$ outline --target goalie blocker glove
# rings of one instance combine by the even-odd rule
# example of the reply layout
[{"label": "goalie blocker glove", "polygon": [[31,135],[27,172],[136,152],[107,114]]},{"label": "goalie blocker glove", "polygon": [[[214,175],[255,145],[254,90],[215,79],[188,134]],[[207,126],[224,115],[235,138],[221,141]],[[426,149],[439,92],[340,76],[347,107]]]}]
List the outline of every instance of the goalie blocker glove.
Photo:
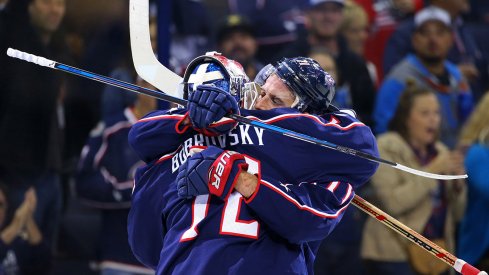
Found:
[{"label": "goalie blocker glove", "polygon": [[179,197],[188,199],[199,195],[210,194],[217,196],[225,201],[229,195],[233,190],[241,171],[247,171],[248,166],[243,155],[234,151],[224,150],[210,145],[208,148],[200,152],[193,154],[184,164],[180,166],[177,177],[177,188]]},{"label": "goalie blocker glove", "polygon": [[196,130],[205,134],[206,135],[215,136],[228,133],[238,124],[234,120],[225,118],[221,120],[226,114],[240,114],[238,104],[236,100],[232,95],[213,85],[199,85],[194,92],[189,94],[187,110],[189,111],[189,117],[193,126]]}]

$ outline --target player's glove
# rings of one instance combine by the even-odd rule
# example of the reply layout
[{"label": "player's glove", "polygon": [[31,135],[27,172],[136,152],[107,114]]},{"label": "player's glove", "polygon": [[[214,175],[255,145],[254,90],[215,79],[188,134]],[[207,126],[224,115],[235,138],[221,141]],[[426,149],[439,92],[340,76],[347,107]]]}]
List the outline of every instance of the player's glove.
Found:
[{"label": "player's glove", "polygon": [[211,194],[220,197],[224,201],[233,190],[241,171],[247,171],[248,166],[243,155],[234,151],[224,150],[210,145],[208,148],[189,157],[185,163],[180,166],[177,177],[177,184],[178,196],[181,198],[190,198],[204,194]]},{"label": "player's glove", "polygon": [[219,88],[209,85],[199,85],[194,92],[189,93],[188,103],[187,107],[189,111],[189,116],[192,124],[195,129],[207,135],[215,136],[227,133],[233,129],[238,124],[234,120],[228,119],[219,122],[228,113],[239,114],[239,107],[237,101],[233,96]]}]

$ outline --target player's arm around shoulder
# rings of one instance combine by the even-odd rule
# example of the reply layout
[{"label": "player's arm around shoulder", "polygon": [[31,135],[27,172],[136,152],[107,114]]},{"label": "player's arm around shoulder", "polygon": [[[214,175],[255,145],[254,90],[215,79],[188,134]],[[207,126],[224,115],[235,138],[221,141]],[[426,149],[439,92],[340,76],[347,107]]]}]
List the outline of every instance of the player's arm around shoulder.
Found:
[{"label": "player's arm around shoulder", "polygon": [[[345,148],[353,149],[377,158],[380,156],[377,141],[371,129],[357,118],[353,110],[343,110],[331,113],[322,116],[323,121],[321,131],[323,139]],[[369,180],[374,175],[380,164],[360,157],[342,153],[341,159],[343,166],[347,166],[351,168],[343,170],[353,178],[350,182],[355,188]]]},{"label": "player's arm around shoulder", "polygon": [[150,113],[138,121],[132,126],[128,136],[129,144],[140,158],[145,162],[149,162],[157,158],[166,153],[174,151],[186,138],[195,133],[186,122],[188,119],[186,113],[186,109],[174,109],[162,111],[155,111]]},{"label": "player's arm around shoulder", "polygon": [[299,244],[310,241],[320,240],[326,237],[333,229],[340,220],[344,212],[354,195],[353,187],[348,182],[308,182],[292,183],[282,182],[267,176],[263,174],[263,178],[259,176],[258,183],[253,194],[245,200],[247,206],[251,208],[264,224],[272,231],[293,244]]}]

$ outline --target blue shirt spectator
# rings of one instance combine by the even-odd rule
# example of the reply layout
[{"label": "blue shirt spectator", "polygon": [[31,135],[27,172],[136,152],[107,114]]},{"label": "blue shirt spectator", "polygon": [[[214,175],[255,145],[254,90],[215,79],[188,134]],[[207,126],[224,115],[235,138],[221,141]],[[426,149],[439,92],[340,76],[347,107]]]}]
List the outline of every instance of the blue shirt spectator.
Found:
[{"label": "blue shirt spectator", "polygon": [[[462,1],[446,1],[446,3],[440,3],[444,1],[433,1],[432,6],[441,8],[449,12],[452,18],[452,22],[451,26],[453,33],[454,43],[448,54],[447,59],[460,67],[465,76],[470,82],[471,88],[474,92],[476,98],[479,98],[482,94],[489,86],[488,57],[482,50],[482,45],[478,45],[473,33],[467,25],[465,24],[460,16],[467,8],[462,6]],[[411,43],[409,43],[411,35],[415,29],[415,24],[413,18],[409,18],[399,25],[388,41],[384,51],[383,64],[383,69],[386,74],[402,59],[409,53],[413,53],[414,49]]]},{"label": "blue shirt spectator", "polygon": [[451,46],[452,38],[449,14],[443,10],[435,7],[428,7],[419,12],[415,17],[416,28],[412,36],[412,43],[415,49],[415,54],[410,54],[401,61],[385,78],[378,93],[374,110],[375,132],[379,134],[385,132],[388,124],[394,114],[400,95],[404,91],[407,80],[412,79],[417,86],[434,91],[437,95],[441,108],[442,119],[440,132],[441,140],[449,147],[453,148],[456,143],[457,134],[462,124],[469,115],[473,107],[473,98],[469,87],[462,74],[455,64],[447,61],[446,57]]},{"label": "blue shirt spectator", "polygon": [[489,159],[489,93],[486,93],[463,128],[460,140],[461,148],[468,148],[465,160],[465,166],[468,176],[468,192],[467,205],[463,219],[459,230],[457,255],[481,270],[489,270],[489,214],[486,210],[489,203],[489,171],[488,167]]},{"label": "blue shirt spectator", "polygon": [[415,80],[417,85],[421,87],[427,88],[436,92],[441,105],[442,119],[442,124],[440,134],[443,142],[451,148],[456,144],[457,133],[463,122],[469,115],[473,107],[473,99],[469,88],[456,66],[449,61],[445,61],[446,77],[450,82],[446,84],[441,83],[438,78],[429,72],[416,55],[410,54],[399,64],[394,69],[386,78],[382,84],[378,93],[374,111],[375,131],[378,134],[385,132],[390,121],[395,111],[400,96],[406,86],[406,80],[411,79]]}]

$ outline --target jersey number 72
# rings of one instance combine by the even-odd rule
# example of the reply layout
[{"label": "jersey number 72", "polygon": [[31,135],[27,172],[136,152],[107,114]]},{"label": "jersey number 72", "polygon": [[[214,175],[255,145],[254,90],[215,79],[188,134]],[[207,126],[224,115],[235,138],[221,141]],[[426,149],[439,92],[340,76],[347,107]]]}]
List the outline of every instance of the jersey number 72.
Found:
[{"label": "jersey number 72", "polygon": [[[228,198],[223,209],[223,214],[221,217],[220,230],[219,234],[238,236],[247,238],[258,239],[259,223],[255,220],[239,220],[240,209],[244,199],[241,194],[236,191],[234,191]],[[190,241],[191,240],[198,236],[197,225],[206,217],[209,205],[210,195],[199,195],[194,200],[192,207],[192,223],[189,229],[185,231],[180,240],[180,242]],[[260,162],[245,155],[245,159],[249,166],[248,168],[248,172],[254,174],[258,173],[260,170]]]}]

